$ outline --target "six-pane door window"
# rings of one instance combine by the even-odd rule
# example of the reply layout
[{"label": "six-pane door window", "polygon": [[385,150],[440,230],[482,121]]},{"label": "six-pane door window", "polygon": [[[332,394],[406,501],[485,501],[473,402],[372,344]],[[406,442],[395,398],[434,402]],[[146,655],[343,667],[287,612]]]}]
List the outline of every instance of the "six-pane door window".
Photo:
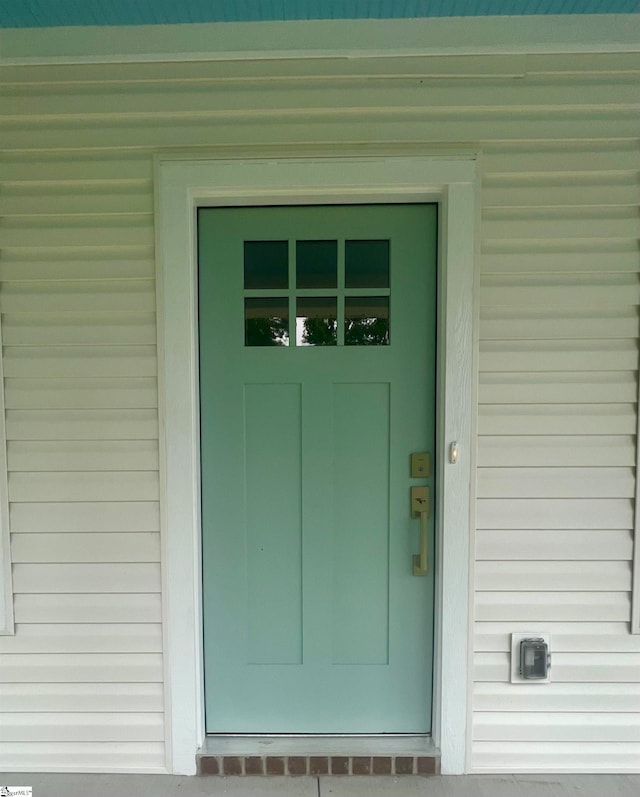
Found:
[{"label": "six-pane door window", "polygon": [[373,240],[304,240],[244,241],[244,309],[245,346],[275,346],[388,345],[390,341],[390,242],[386,239]]}]

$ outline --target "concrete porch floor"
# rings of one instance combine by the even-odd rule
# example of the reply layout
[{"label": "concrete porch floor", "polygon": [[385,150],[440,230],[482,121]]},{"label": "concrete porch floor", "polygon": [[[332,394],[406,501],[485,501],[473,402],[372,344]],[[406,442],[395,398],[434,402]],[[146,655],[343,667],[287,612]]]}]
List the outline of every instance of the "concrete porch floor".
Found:
[{"label": "concrete porch floor", "polygon": [[0,786],[32,786],[34,797],[134,797],[224,797],[379,797],[603,797],[638,797],[640,793],[640,775],[515,775],[366,777],[234,777],[182,777],[158,775],[120,775],[98,774],[89,775],[0,773]]}]

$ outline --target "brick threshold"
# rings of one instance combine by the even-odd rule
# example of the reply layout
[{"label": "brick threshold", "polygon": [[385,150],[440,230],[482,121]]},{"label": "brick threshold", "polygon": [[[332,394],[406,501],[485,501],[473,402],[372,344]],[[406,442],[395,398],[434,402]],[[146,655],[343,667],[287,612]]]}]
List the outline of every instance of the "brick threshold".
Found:
[{"label": "brick threshold", "polygon": [[311,776],[334,775],[346,776],[373,775],[385,776],[418,775],[426,776],[440,773],[440,754],[429,736],[313,737],[257,736],[208,736],[196,757],[198,775],[238,776]]}]

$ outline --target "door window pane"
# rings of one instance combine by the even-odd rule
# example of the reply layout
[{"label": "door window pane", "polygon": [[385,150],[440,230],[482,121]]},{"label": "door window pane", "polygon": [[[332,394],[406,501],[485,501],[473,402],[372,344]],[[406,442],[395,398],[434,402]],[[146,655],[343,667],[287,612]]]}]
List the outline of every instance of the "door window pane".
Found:
[{"label": "door window pane", "polygon": [[244,289],[288,289],[288,241],[244,241]]},{"label": "door window pane", "polygon": [[345,301],[345,345],[389,345],[389,297],[347,297]]},{"label": "door window pane", "polygon": [[389,288],[389,240],[346,240],[345,245],[345,287],[350,288]]},{"label": "door window pane", "polygon": [[335,288],[337,284],[337,240],[305,240],[296,242],[296,276],[298,288]]},{"label": "door window pane", "polygon": [[337,301],[336,297],[320,298],[297,298],[296,327],[296,346],[314,346],[337,345]]},{"label": "door window pane", "polygon": [[289,346],[289,323],[288,302],[287,298],[245,298],[245,346]]}]

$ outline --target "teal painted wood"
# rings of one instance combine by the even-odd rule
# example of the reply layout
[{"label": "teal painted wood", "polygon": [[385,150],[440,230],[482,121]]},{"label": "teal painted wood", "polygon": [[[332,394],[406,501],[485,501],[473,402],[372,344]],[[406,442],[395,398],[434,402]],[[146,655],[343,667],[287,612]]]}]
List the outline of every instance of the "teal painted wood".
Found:
[{"label": "teal painted wood", "polygon": [[[249,733],[414,733],[430,731],[433,621],[433,566],[427,578],[412,576],[412,554],[419,551],[419,522],[410,517],[409,486],[426,482],[410,478],[409,456],[412,451],[434,451],[437,209],[434,205],[208,209],[199,212],[199,306],[206,731]],[[295,240],[338,240],[338,273],[344,285],[344,239],[390,239],[390,345],[244,346],[243,241],[288,240],[290,287],[294,276]],[[368,294],[362,289],[310,289],[305,293],[323,296]],[[284,298],[290,309],[295,309],[295,291],[275,289],[269,295]],[[434,562],[434,530],[431,518],[429,550]]]}]

